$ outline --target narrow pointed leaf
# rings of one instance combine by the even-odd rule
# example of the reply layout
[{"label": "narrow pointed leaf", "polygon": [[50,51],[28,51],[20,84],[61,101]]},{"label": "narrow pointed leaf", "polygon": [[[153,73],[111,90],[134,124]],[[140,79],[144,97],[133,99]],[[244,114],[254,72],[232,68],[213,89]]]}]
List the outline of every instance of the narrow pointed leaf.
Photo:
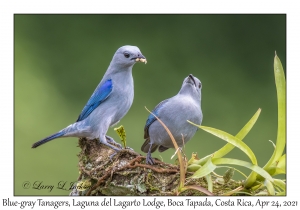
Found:
[{"label": "narrow pointed leaf", "polygon": [[[246,193],[244,192],[243,192],[239,192],[244,189],[242,188],[244,187],[240,186],[239,187],[235,189],[222,194],[222,196],[229,196],[236,193],[240,193],[238,192],[242,193]],[[249,195],[251,195],[250,193]]]},{"label": "narrow pointed leaf", "polygon": [[[261,112],[261,109],[258,109],[256,113],[253,116],[247,123],[239,132],[235,137],[242,141],[242,140],[249,132],[252,128],[256,122]],[[227,144],[217,151],[214,154],[213,158],[219,158],[224,156],[230,152],[235,146],[230,143],[227,143]]]},{"label": "narrow pointed leaf", "polygon": [[264,182],[264,184],[266,187],[269,195],[275,195],[275,191],[274,187],[270,181],[266,179]]},{"label": "narrow pointed leaf", "polygon": [[[212,154],[205,157],[199,160],[194,160],[189,163],[192,164],[198,164],[202,165],[206,162],[209,157],[213,155],[213,158],[220,158],[224,156],[230,152],[235,146],[230,143],[228,143]],[[256,122],[261,112],[261,109],[258,109],[256,112],[243,128],[241,129],[235,137],[241,140],[242,141],[243,139],[249,132],[252,128]]]},{"label": "narrow pointed leaf", "polygon": [[235,159],[227,158],[217,158],[212,160],[212,163],[216,165],[226,164],[233,165],[237,165],[245,167],[251,169],[253,171],[254,171],[259,174],[266,179],[267,179],[272,182],[273,182],[273,179],[265,170],[258,166],[245,161]]},{"label": "narrow pointed leaf", "polygon": [[201,168],[201,165],[193,164],[191,166],[190,164],[187,168],[187,171],[192,172],[194,172],[200,169],[198,168]]},{"label": "narrow pointed leaf", "polygon": [[278,168],[282,168],[285,172],[286,170],[286,154],[285,154],[281,156],[277,165]]},{"label": "narrow pointed leaf", "polygon": [[233,136],[230,134],[220,130],[213,128],[204,126],[200,126],[190,122],[192,124],[214,135],[226,141],[240,149],[249,157],[253,164],[257,164],[257,161],[255,156],[251,149],[243,142],[239,139],[237,137]]},{"label": "narrow pointed leaf", "polygon": [[285,147],[286,141],[286,83],[284,71],[280,60],[278,56],[276,55],[275,54],[274,63],[274,71],[276,87],[277,92],[278,110],[278,125],[277,136],[276,147],[272,155],[272,156],[268,162],[264,167],[264,169],[266,169],[271,166],[274,162],[278,161],[280,157],[281,157]]},{"label": "narrow pointed leaf", "polygon": [[284,191],[282,192],[276,193],[276,196],[286,196],[286,192]]},{"label": "narrow pointed leaf", "polygon": [[286,171],[280,168],[275,167],[277,168],[275,168],[275,173],[272,174],[272,176],[273,176],[280,174],[286,174]]},{"label": "narrow pointed leaf", "polygon": [[272,175],[274,176],[278,174],[286,174],[286,154],[285,154],[283,155],[282,155],[278,162],[275,173]]},{"label": "narrow pointed leaf", "polygon": [[211,174],[209,174],[205,176],[208,186],[208,191],[213,192],[213,185],[212,181]]},{"label": "narrow pointed leaf", "polygon": [[207,162],[198,170],[189,178],[200,178],[205,176],[209,174],[215,170],[216,169],[216,165],[213,164],[211,160],[211,158],[209,158]]},{"label": "narrow pointed leaf", "polygon": [[279,179],[274,179],[274,184],[284,191],[286,191],[286,184],[283,180]]}]

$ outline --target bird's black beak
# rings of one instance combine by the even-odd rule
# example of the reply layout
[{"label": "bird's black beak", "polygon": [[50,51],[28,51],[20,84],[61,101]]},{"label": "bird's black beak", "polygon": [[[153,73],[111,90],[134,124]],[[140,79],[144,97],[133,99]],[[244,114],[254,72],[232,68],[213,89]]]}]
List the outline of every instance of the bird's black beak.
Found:
[{"label": "bird's black beak", "polygon": [[191,73],[188,77],[192,80],[195,86],[196,86],[196,83],[193,75]]}]

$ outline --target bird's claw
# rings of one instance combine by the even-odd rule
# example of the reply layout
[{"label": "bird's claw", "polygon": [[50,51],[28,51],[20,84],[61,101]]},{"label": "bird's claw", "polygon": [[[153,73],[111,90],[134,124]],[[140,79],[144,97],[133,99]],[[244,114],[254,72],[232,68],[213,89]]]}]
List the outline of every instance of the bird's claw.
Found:
[{"label": "bird's claw", "polygon": [[115,141],[115,145],[120,148],[123,149],[122,145],[120,143],[116,143]]},{"label": "bird's claw", "polygon": [[[123,149],[122,145],[116,142],[115,142],[113,138],[108,136],[104,136],[106,137],[106,141],[105,142],[101,142],[101,139],[100,142],[109,147],[113,149],[114,150],[116,151],[111,155],[109,157],[112,162],[114,160],[112,160],[115,155]],[[128,147],[124,148],[132,151],[135,151],[132,148]],[[151,161],[151,163],[154,163],[154,161]],[[116,146],[113,146],[114,145]]]},{"label": "bird's claw", "polygon": [[101,141],[101,140],[100,138],[100,143],[101,143],[111,148],[111,149],[115,150],[116,153],[121,151],[122,149],[123,148],[118,148],[115,146],[111,144],[106,141]]},{"label": "bird's claw", "polygon": [[117,146],[122,149],[122,145],[121,144],[116,142],[112,137],[106,136],[106,139],[109,144],[112,144]]},{"label": "bird's claw", "polygon": [[151,157],[151,153],[147,153],[146,160],[146,164],[153,165],[155,164],[155,162],[153,158]]},{"label": "bird's claw", "polygon": [[113,157],[119,152],[114,152],[113,154],[109,156],[111,162],[113,162]]},{"label": "bird's claw", "polygon": [[121,144],[117,143],[113,138],[109,136],[105,136],[106,138],[107,143],[113,144],[116,145],[116,146],[121,148],[122,149],[123,148]]}]

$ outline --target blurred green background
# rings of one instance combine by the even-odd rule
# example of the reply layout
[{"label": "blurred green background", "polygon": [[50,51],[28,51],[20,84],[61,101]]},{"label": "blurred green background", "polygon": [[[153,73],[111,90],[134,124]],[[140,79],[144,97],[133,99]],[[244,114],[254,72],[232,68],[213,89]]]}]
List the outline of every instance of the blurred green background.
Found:
[{"label": "blurred green background", "polygon": [[[78,139],[74,138],[57,139],[36,149],[30,149],[33,143],[75,122],[83,107],[100,81],[108,66],[115,51],[122,45],[137,45],[148,60],[148,64],[136,63],[133,69],[135,96],[133,104],[130,110],[117,126],[123,125],[126,129],[128,146],[141,153],[140,148],[143,142],[143,130],[148,114],[144,107],[152,109],[161,101],[177,94],[185,77],[191,73],[200,79],[203,85],[202,94],[203,125],[218,128],[234,135],[239,131],[258,109],[262,107],[262,112],[256,124],[244,140],[256,155],[260,166],[264,166],[273,153],[273,147],[269,140],[276,142],[277,128],[277,106],[276,89],[274,81],[273,62],[275,49],[285,69],[286,63],[286,15],[280,15],[22,15],[14,15],[15,105],[15,128],[14,191],[15,195],[68,195],[70,191],[57,189],[59,181],[65,182],[65,188],[78,179],[77,157],[78,151]],[[200,129],[184,149],[189,159],[192,152],[197,152],[199,157],[205,156],[225,145],[224,141],[203,131]],[[174,164],[170,157],[175,153],[172,149],[163,153],[155,152],[153,156]],[[248,157],[237,149],[225,156],[249,161]],[[119,138],[112,128],[107,133],[120,143]],[[41,187],[40,191],[32,188],[36,180],[36,187]],[[42,187],[55,186],[51,191]],[[244,178],[236,173],[234,179]],[[247,175],[250,171],[239,167]],[[29,186],[25,182],[30,182],[30,189],[23,189]]]}]

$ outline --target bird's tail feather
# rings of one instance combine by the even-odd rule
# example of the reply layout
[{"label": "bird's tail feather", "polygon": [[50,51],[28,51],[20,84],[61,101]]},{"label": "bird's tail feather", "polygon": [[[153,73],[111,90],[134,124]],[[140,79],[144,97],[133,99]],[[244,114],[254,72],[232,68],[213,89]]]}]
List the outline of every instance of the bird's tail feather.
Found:
[{"label": "bird's tail feather", "polygon": [[158,149],[159,152],[163,152],[168,149],[170,148],[165,147],[161,145],[160,145]]},{"label": "bird's tail feather", "polygon": [[[145,141],[142,146],[141,149],[143,152],[148,153],[150,146],[149,142],[150,144],[150,138],[146,138],[148,139],[145,139]],[[158,145],[153,144],[151,148],[151,153],[153,153],[158,147]]]},{"label": "bird's tail feather", "polygon": [[32,146],[32,148],[35,148],[54,139],[61,137],[66,133],[65,131],[61,131],[59,132],[54,134],[48,137],[46,137],[46,138],[34,143]]}]

